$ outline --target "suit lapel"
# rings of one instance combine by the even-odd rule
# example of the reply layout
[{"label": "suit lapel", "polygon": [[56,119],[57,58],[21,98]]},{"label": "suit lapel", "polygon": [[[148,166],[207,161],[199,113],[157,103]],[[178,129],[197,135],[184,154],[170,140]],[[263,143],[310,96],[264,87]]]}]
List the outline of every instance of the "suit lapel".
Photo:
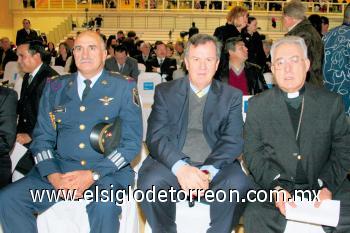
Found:
[{"label": "suit lapel", "polygon": [[172,88],[175,92],[174,97],[175,97],[172,103],[172,109],[179,110],[180,110],[180,114],[178,115],[179,117],[177,121],[177,125],[179,126],[180,130],[179,135],[180,133],[179,142],[179,148],[183,148],[185,142],[187,131],[188,124],[189,104],[188,96],[189,90],[189,81],[188,77],[184,77],[179,83],[179,88]]},{"label": "suit lapel", "polygon": [[287,106],[287,104],[285,103],[283,95],[280,90],[276,87],[275,89],[274,87],[274,95],[271,109],[271,113],[272,119],[276,120],[275,124],[272,125],[278,129],[275,130],[280,131],[282,127],[282,130],[286,132],[286,137],[289,137],[292,141],[296,143],[295,138],[295,134],[289,114]]},{"label": "suit lapel", "polygon": [[316,135],[314,134],[315,128],[313,123],[317,118],[319,115],[320,117],[319,110],[320,108],[314,106],[318,106],[317,99],[313,94],[312,89],[311,91],[309,87],[306,83],[305,85],[304,102],[304,109],[301,123],[300,134],[300,147],[301,153],[305,154],[309,154],[308,152],[312,147],[312,145],[310,145],[311,139],[310,135]]},{"label": "suit lapel", "polygon": [[[29,81],[27,78],[27,93],[30,93],[34,91],[39,83],[40,83],[44,80],[43,79],[49,78],[44,74],[45,72],[45,64],[42,64],[42,65],[39,70],[34,77],[31,83],[28,86],[28,81]],[[29,75],[28,73],[28,77],[29,79]]]}]

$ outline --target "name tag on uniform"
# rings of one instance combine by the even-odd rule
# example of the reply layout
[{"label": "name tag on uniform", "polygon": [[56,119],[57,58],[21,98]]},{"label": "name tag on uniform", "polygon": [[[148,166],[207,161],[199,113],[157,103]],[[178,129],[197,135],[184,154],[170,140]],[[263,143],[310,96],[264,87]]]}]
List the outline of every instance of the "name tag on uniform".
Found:
[{"label": "name tag on uniform", "polygon": [[66,112],[66,108],[63,106],[59,106],[55,107],[53,111],[56,113],[62,112]]}]

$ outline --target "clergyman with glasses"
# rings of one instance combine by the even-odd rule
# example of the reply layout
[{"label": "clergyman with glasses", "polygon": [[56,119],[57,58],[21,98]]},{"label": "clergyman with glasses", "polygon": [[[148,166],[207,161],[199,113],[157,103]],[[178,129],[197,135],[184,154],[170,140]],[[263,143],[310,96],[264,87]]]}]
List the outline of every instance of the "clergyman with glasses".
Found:
[{"label": "clergyman with glasses", "polygon": [[[350,169],[350,128],[347,122],[343,103],[341,97],[324,89],[305,82],[310,63],[307,57],[307,48],[302,37],[290,36],[277,40],[271,47],[272,64],[271,69],[277,83],[276,87],[252,97],[249,101],[247,116],[244,128],[244,160],[254,180],[256,189],[273,190],[284,190],[286,197],[293,197],[294,190],[312,190],[319,191],[319,200],[315,202],[315,207],[319,208],[323,201],[327,199],[341,200],[340,219],[337,228],[324,228],[325,232],[350,232],[349,211],[350,201],[349,197],[350,183],[348,174]],[[283,202],[281,193],[274,195],[273,200],[262,203],[257,202],[248,204],[244,219],[245,233],[283,233],[287,222],[285,218],[286,206],[297,207],[294,201]],[[281,198],[278,202],[277,195]]]}]

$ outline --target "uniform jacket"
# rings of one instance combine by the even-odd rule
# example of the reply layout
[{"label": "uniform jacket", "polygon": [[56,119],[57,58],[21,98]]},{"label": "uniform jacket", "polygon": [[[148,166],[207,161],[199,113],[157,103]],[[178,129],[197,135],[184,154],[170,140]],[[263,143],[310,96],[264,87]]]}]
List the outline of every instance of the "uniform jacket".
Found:
[{"label": "uniform jacket", "polygon": [[[60,172],[64,173],[76,170],[92,170],[98,172],[103,177],[109,175],[116,175],[120,184],[127,185],[132,182],[133,173],[129,165],[139,152],[141,147],[142,137],[142,123],[141,112],[138,100],[138,95],[136,89],[136,82],[131,79],[104,70],[103,72],[84,100],[80,100],[77,88],[77,73],[58,77],[49,81],[45,88],[40,104],[40,110],[38,116],[38,123],[35,128],[31,148],[38,171],[43,177],[56,172]],[[103,122],[108,123],[112,123],[118,116],[121,121],[121,135],[119,145],[113,149],[111,153],[105,156],[97,151],[93,150],[89,139],[92,128],[97,124]]]},{"label": "uniform jacket", "polygon": [[308,57],[311,63],[309,71],[307,77],[307,81],[317,86],[323,86],[323,81],[322,68],[324,53],[323,44],[321,38],[319,34],[309,21],[306,19],[299,23],[290,31],[285,36],[297,36],[302,37],[305,41],[308,51]]},{"label": "uniform jacket", "polygon": [[245,141],[244,152],[244,159],[255,181],[261,188],[268,189],[274,189],[273,184],[276,179],[293,184],[296,171],[297,161],[301,159],[302,167],[306,173],[309,186],[310,189],[319,189],[318,179],[322,179],[333,194],[345,179],[350,169],[350,129],[345,117],[344,108],[341,99],[341,97],[322,88],[317,88],[311,85],[306,84],[304,95],[304,110],[301,122],[300,141],[300,154],[299,147],[295,139],[296,134],[290,121],[289,115],[282,91],[276,87],[253,97],[249,100],[247,116],[244,128],[244,137]]},{"label": "uniform jacket", "polygon": [[33,79],[29,86],[28,84],[29,74],[27,73],[23,78],[23,80],[20,97],[18,104],[17,112],[19,116],[18,122],[17,133],[26,133],[31,136],[33,130],[35,126],[37,120],[37,116],[39,107],[39,103],[47,78],[57,75],[59,74],[49,66],[43,63],[41,67]]},{"label": "uniform jacket", "polygon": [[123,75],[129,76],[137,80],[139,73],[137,62],[137,60],[131,57],[127,57],[127,58],[122,71],[119,70],[119,67],[115,58],[113,57],[106,59],[105,64],[105,66],[106,70],[118,72],[122,74]]},{"label": "uniform jacket", "polygon": [[160,73],[161,75],[165,74],[167,75],[166,80],[168,81],[173,80],[172,76],[174,71],[178,68],[177,67],[176,60],[171,58],[165,58],[163,62],[161,68],[160,65],[156,56],[154,57],[153,57],[146,62],[146,72],[153,72],[152,69],[152,67],[160,67]]},{"label": "uniform jacket", "polygon": [[[188,77],[187,77],[168,82],[156,86],[154,101],[152,111],[148,120],[148,126],[146,143],[153,158],[160,162],[170,169],[179,160],[188,158],[182,151],[186,139],[189,109],[189,94],[190,86]],[[211,151],[203,165],[212,165],[218,169],[233,162],[241,153],[243,144],[242,133],[242,95],[240,91],[218,81],[214,80],[211,85],[204,108],[203,117],[203,132]]]},{"label": "uniform jacket", "polygon": [[36,40],[39,40],[39,38],[36,31],[35,31],[31,29],[29,35],[23,27],[22,29],[21,29],[17,31],[16,40],[16,44],[17,46],[24,43],[25,42]]}]

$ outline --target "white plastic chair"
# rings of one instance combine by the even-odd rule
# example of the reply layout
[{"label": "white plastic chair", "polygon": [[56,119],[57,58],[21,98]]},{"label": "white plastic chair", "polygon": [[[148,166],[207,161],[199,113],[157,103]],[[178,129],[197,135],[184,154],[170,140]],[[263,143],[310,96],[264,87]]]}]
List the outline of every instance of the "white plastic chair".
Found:
[{"label": "white plastic chair", "polygon": [[242,113],[243,121],[245,122],[247,110],[248,110],[248,102],[249,98],[250,98],[254,95],[244,95],[242,98]]},{"label": "white plastic chair", "polygon": [[141,72],[139,73],[144,72],[146,71],[146,66],[144,64],[140,63],[138,63],[138,70]]},{"label": "white plastic chair", "polygon": [[4,81],[9,81],[9,83],[14,84],[19,77],[23,77],[24,74],[19,70],[18,62],[14,61],[10,62],[8,62],[5,67],[4,74],[3,82]]},{"label": "white plastic chair", "polygon": [[[183,201],[176,203],[176,218],[177,232],[182,233],[201,233],[206,232],[209,227],[210,219],[210,208],[208,204],[205,204],[196,202],[194,207],[189,207],[187,201]],[[148,222],[146,222],[145,229],[144,233],[152,233],[152,230]]]},{"label": "white plastic chair", "polygon": [[146,137],[147,124],[147,120],[151,112],[151,108],[153,104],[154,100],[154,98],[155,86],[161,83],[161,78],[160,74],[156,73],[147,72],[143,72],[139,74],[138,79],[137,86],[140,98],[141,105],[142,109],[143,129],[143,141],[145,141]]}]

